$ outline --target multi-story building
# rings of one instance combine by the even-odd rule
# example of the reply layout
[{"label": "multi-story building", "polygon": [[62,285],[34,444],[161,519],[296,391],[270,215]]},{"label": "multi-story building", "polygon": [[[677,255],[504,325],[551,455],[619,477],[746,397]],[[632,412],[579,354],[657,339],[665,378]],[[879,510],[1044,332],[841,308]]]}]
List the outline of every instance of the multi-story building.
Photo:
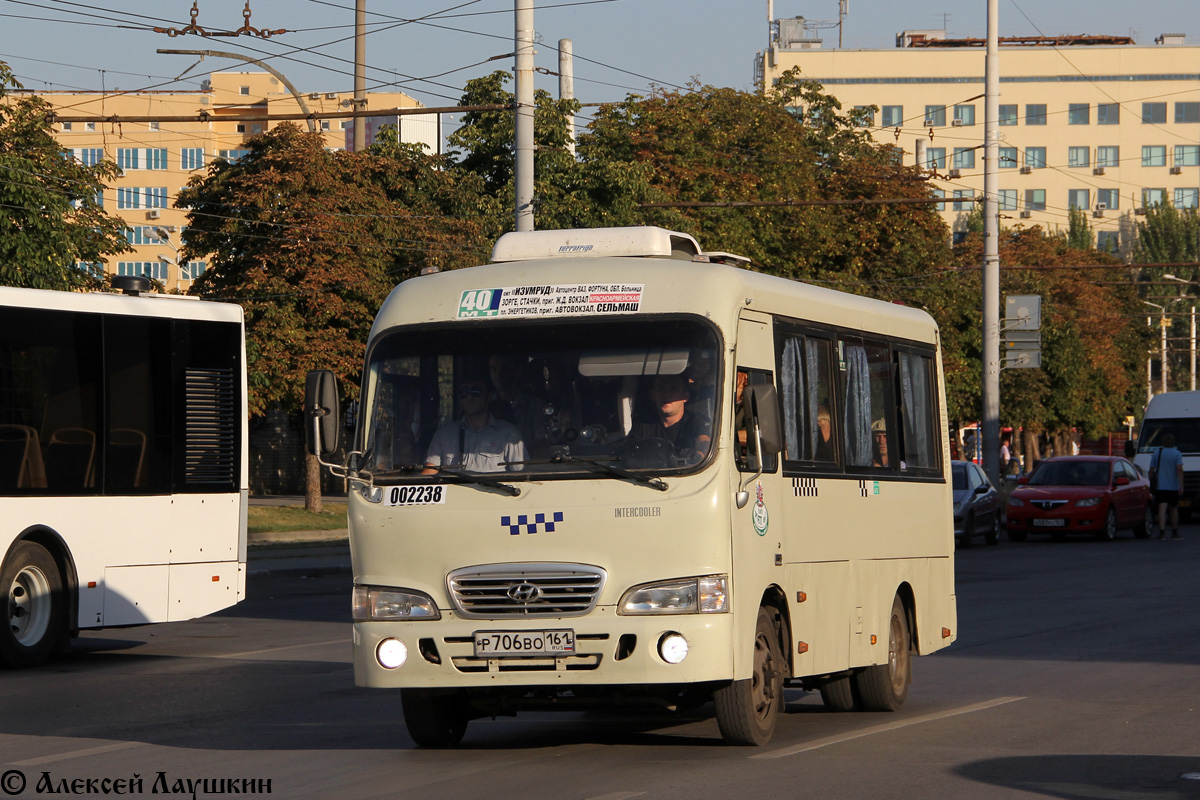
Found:
[{"label": "multi-story building", "polygon": [[[175,194],[215,158],[237,159],[245,150],[245,142],[275,123],[245,118],[305,114],[296,124],[323,132],[329,149],[349,148],[356,119],[332,116],[352,109],[353,93],[317,93],[295,96],[275,76],[259,72],[214,72],[199,91],[77,92],[36,92],[53,106],[60,121],[54,125],[57,140],[85,165],[104,159],[116,162],[122,174],[102,193],[105,210],[123,219],[132,249],[102,266],[109,274],[144,275],[161,281],[168,290],[185,290],[206,268],[205,260],[179,262],[180,235],[187,219],[185,210],[174,209]],[[433,152],[439,152],[441,135],[438,114],[386,115],[385,110],[422,107],[416,100],[402,93],[371,93],[367,97],[367,110],[380,110],[380,116],[364,118],[369,138],[384,124],[398,125],[402,141],[425,144]]]},{"label": "multi-story building", "polygon": [[[999,202],[1002,225],[1037,224],[1049,230],[1066,230],[1069,208],[1085,209],[1098,246],[1128,253],[1138,213],[1154,203],[1194,209],[1200,204],[1200,47],[1185,45],[1183,34],[1163,34],[1150,46],[1138,46],[1129,37],[1098,36],[1002,38],[1000,43]],[[985,40],[946,38],[944,30],[906,31],[898,35],[895,50],[825,50],[812,27],[801,18],[773,23],[770,48],[757,54],[756,77],[770,87],[787,70],[799,67],[802,77],[819,82],[847,108],[877,106],[870,129],[876,141],[900,148],[906,164],[921,163],[948,201],[939,207],[956,236],[963,235],[969,211],[983,191],[984,153]]]}]

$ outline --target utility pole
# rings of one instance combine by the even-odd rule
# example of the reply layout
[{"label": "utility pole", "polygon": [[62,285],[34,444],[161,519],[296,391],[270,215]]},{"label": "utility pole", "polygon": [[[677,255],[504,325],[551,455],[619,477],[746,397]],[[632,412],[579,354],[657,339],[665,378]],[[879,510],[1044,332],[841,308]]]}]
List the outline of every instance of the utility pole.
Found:
[{"label": "utility pole", "polygon": [[515,103],[515,231],[534,231],[533,199],[534,195],[534,118],[535,106],[534,83],[534,9],[533,0],[515,0]]},{"label": "utility pole", "polygon": [[[573,86],[573,45],[571,39],[559,39],[559,94],[560,100],[575,100]],[[572,157],[576,156],[575,133],[576,118],[573,112],[566,115],[567,135],[567,148]]]},{"label": "utility pole", "polygon": [[983,404],[981,426],[983,441],[983,468],[993,484],[999,485],[1000,429],[999,419],[1000,405],[1000,311],[999,288],[1000,280],[998,199],[999,103],[998,0],[987,0],[987,39],[985,73],[984,227],[984,253],[982,287],[982,398]]},{"label": "utility pole", "polygon": [[[365,60],[365,0],[356,0],[355,11],[354,66],[354,106],[356,111],[365,110],[366,104]],[[355,152],[362,152],[366,146],[366,128],[367,120],[363,117],[356,117],[354,122],[353,145]]]}]

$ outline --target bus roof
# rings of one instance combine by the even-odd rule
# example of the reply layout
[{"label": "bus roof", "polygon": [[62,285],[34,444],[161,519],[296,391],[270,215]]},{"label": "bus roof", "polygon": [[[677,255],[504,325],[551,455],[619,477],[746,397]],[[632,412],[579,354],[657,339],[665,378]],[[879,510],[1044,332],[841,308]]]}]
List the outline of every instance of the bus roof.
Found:
[{"label": "bus roof", "polygon": [[1181,417],[1200,416],[1200,391],[1181,391],[1160,394],[1153,396],[1146,408],[1145,418]]},{"label": "bus roof", "polygon": [[15,307],[73,311],[164,318],[242,322],[243,314],[241,307],[231,303],[204,301],[184,297],[166,294],[144,294],[137,296],[106,292],[73,292],[7,287],[0,287],[0,305]]}]

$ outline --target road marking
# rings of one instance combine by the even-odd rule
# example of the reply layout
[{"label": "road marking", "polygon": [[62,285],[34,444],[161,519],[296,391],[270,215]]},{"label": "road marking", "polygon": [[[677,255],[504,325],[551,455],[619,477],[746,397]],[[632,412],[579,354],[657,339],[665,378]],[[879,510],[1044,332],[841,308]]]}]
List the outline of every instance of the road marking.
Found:
[{"label": "road marking", "polygon": [[105,745],[53,755],[39,757],[16,762],[11,762],[12,766],[33,766],[106,753],[143,746],[144,742],[121,742],[113,744]]},{"label": "road marking", "polygon": [[352,642],[349,636],[344,636],[337,639],[318,642],[303,643],[287,646],[275,647],[230,654],[213,656],[214,658],[225,659],[235,659],[244,658],[257,655],[275,653],[295,649],[325,646],[336,644],[345,644],[349,646]]},{"label": "road marking", "polygon": [[851,732],[752,756],[749,758],[760,759],[771,759],[789,756],[877,734],[891,731],[911,726],[984,710],[1024,699],[1024,697],[1001,697],[975,704],[947,710]]}]

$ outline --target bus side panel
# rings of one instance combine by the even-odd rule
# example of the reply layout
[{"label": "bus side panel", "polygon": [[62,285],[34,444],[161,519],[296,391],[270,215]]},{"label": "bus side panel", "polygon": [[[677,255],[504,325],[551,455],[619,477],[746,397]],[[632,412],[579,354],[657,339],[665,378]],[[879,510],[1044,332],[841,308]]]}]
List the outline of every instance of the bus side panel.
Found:
[{"label": "bus side panel", "polygon": [[239,583],[242,577],[240,566],[236,561],[190,564],[174,564],[169,567],[169,595],[167,611],[168,621],[182,621],[206,615],[235,604],[239,598]]},{"label": "bus side panel", "polygon": [[103,610],[103,623],[107,626],[132,625],[167,621],[169,569],[166,565],[110,567],[104,570],[102,582],[104,603]]},{"label": "bus side panel", "polygon": [[240,493],[227,493],[218,495],[176,495],[170,498],[170,517],[173,521],[172,525],[159,527],[155,535],[164,538],[169,548],[169,563],[175,564],[218,561],[239,561],[242,502]]}]

